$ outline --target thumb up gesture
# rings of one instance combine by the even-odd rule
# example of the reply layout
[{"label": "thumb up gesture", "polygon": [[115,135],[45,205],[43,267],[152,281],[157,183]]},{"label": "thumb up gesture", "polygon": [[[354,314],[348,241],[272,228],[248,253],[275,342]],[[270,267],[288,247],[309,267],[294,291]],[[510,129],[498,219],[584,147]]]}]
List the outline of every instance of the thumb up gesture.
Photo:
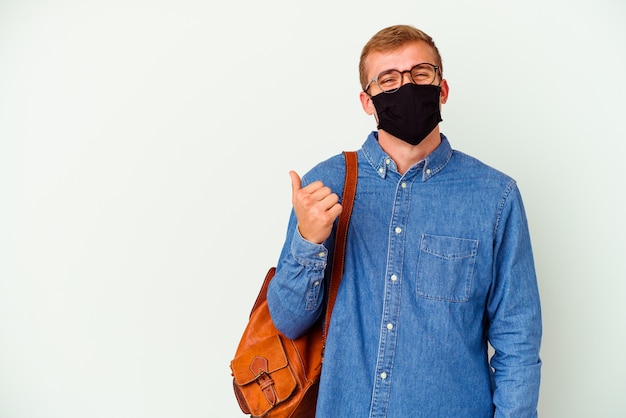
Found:
[{"label": "thumb up gesture", "polygon": [[320,244],[326,240],[330,235],[334,221],[341,213],[342,207],[338,202],[338,195],[320,181],[316,181],[303,188],[300,176],[294,171],[290,171],[289,174],[291,178],[292,188],[292,202],[298,222],[298,229],[303,238],[314,243]]}]

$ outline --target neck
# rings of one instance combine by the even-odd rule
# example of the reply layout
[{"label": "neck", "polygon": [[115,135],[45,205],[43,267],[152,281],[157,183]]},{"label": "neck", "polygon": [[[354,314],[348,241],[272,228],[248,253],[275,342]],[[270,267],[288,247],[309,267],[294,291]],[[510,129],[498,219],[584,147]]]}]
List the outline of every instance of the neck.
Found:
[{"label": "neck", "polygon": [[399,172],[403,174],[412,166],[425,158],[433,152],[438,147],[441,142],[439,129],[438,125],[426,138],[417,145],[412,145],[382,130],[378,130],[378,142],[381,147],[394,161]]}]

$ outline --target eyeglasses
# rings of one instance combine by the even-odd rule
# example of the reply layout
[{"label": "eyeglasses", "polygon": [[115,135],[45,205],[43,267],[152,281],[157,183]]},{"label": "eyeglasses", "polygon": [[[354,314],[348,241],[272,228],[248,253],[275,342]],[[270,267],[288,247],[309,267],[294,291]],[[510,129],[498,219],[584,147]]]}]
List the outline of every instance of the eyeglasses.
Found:
[{"label": "eyeglasses", "polygon": [[394,69],[384,71],[380,73],[369,82],[364,90],[367,93],[373,82],[378,86],[383,93],[394,93],[402,86],[404,73],[409,73],[412,83],[416,84],[427,85],[432,84],[435,80],[440,67],[429,63],[421,63],[416,65],[409,70],[401,71]]}]

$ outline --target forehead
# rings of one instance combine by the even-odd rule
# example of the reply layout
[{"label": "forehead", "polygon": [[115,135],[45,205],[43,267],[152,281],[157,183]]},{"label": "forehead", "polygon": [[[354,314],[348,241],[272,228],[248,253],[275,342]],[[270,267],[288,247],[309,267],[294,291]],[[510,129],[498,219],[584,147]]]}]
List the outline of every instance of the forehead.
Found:
[{"label": "forehead", "polygon": [[390,69],[396,69],[402,71],[408,70],[416,64],[425,62],[435,64],[435,54],[431,47],[426,43],[422,41],[417,41],[405,44],[395,49],[386,51],[375,51],[369,54],[365,61],[366,67],[367,78],[371,79],[381,72]]}]

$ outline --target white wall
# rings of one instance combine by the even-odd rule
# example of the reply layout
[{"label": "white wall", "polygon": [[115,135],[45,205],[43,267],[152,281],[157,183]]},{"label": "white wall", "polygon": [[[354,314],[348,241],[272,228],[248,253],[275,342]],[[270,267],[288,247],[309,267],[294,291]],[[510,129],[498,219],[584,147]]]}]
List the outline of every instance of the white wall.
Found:
[{"label": "white wall", "polygon": [[553,418],[626,417],[626,308],[622,302],[626,292],[624,198],[625,191],[624,146],[626,7],[620,0],[502,2],[330,1],[300,2],[275,0],[238,2],[110,0],[3,0],[0,4],[0,412],[2,418],[239,417],[228,367],[266,268],[276,263],[290,206],[289,169],[305,172],[316,162],[342,150],[358,148],[375,124],[359,108],[357,64],[361,47],[377,29],[396,23],[414,24],[432,35],[440,46],[451,91],[442,126],[454,146],[516,177],[524,196],[532,232],[544,312],[543,375],[539,416]]}]

